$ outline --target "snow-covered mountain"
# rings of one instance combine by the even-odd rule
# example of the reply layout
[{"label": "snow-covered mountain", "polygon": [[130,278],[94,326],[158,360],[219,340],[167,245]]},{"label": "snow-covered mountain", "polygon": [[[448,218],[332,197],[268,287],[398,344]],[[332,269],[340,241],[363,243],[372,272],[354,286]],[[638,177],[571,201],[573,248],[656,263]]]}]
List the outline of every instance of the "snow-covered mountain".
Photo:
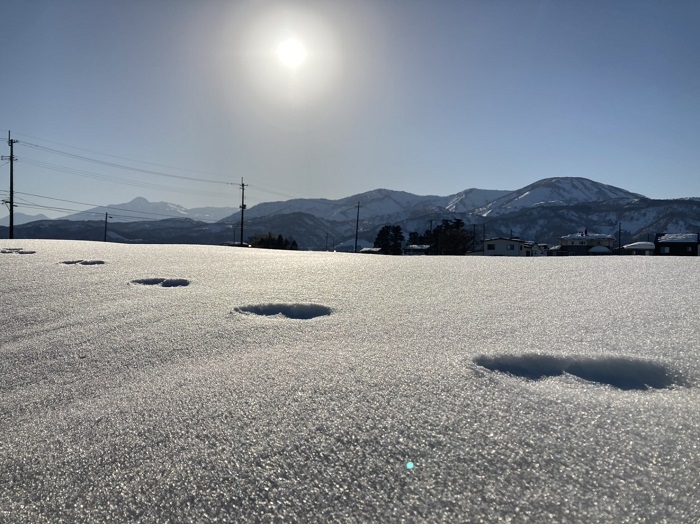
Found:
[{"label": "snow-covered mountain", "polygon": [[[472,188],[453,195],[445,196],[426,195],[422,196],[400,191],[385,189],[378,189],[336,200],[322,199],[296,199],[285,201],[261,203],[246,210],[245,218],[254,218],[293,213],[307,213],[327,220],[355,222],[357,215],[357,205],[360,204],[360,215],[363,220],[391,222],[398,222],[407,218],[424,216],[433,213],[445,212],[468,213],[486,205],[496,199],[513,192],[502,190],[485,190]],[[240,214],[238,210],[233,216],[227,217],[226,221],[240,221]]]},{"label": "snow-covered mountain", "polygon": [[[645,197],[622,189],[583,178],[560,177],[541,180],[516,191],[475,189],[471,188],[449,196],[417,195],[402,191],[378,189],[335,200],[312,198],[260,203],[246,210],[245,219],[253,219],[298,213],[311,215],[320,219],[338,222],[356,222],[358,202],[361,220],[377,223],[395,223],[437,214],[452,213],[491,218],[512,213],[522,209],[540,206],[557,206],[614,200],[621,203],[634,201]],[[127,222],[165,219],[170,218],[188,218],[205,222],[219,221],[233,223],[240,222],[240,210],[233,207],[220,208],[212,207],[187,209],[182,206],[166,202],[151,202],[139,196],[130,202],[93,208],[83,212],[63,217],[68,220],[100,220],[108,212],[112,222]]]},{"label": "snow-covered mountain", "polygon": [[93,220],[99,220],[104,217],[105,213],[109,214],[111,222],[127,222],[161,220],[171,218],[186,218],[208,222],[218,221],[232,213],[234,208],[224,208],[208,207],[188,209],[176,204],[165,202],[151,202],[142,197],[138,197],[126,203],[95,207],[85,211],[67,216],[61,219],[74,221]]},{"label": "snow-covered mountain", "polygon": [[[354,245],[359,203],[359,245],[373,241],[378,230],[386,224],[400,225],[406,235],[413,231],[422,233],[443,220],[462,219],[480,238],[512,235],[557,245],[561,236],[586,229],[599,233],[620,234],[623,242],[646,240],[658,232],[680,233],[700,231],[700,203],[698,199],[655,200],[612,186],[581,178],[551,178],[536,182],[516,191],[496,191],[469,189],[450,196],[421,196],[399,191],[380,189],[336,200],[322,199],[298,199],[258,204],[245,211],[245,240],[255,235],[279,234],[296,241],[302,249],[320,250],[350,242]],[[240,212],[234,208],[201,208],[189,210],[177,205],[138,198],[129,203],[96,208],[84,213],[71,216],[71,220],[39,221],[15,229],[19,238],[100,239],[104,237],[104,212],[111,216],[107,237],[116,241],[158,243],[197,243],[212,244],[240,240]],[[7,234],[1,227],[0,238]],[[76,224],[81,219],[89,222]]]},{"label": "snow-covered mountain", "polygon": [[647,197],[617,187],[593,181],[585,178],[571,177],[560,177],[543,179],[499,198],[478,209],[476,214],[486,217],[490,217],[512,213],[522,209],[541,206],[557,206],[614,200],[620,203],[630,202]]}]

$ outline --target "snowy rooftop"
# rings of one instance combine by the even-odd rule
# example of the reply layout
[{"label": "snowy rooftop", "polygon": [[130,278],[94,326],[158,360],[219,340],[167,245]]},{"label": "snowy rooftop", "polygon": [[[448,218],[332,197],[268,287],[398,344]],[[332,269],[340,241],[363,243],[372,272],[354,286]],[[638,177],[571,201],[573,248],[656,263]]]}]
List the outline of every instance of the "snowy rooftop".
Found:
[{"label": "snowy rooftop", "polygon": [[534,244],[534,241],[521,239],[522,238],[506,237],[495,237],[484,240],[484,242],[501,241],[509,241],[518,243],[529,244]]},{"label": "snowy rooftop", "polygon": [[697,233],[681,233],[677,234],[665,234],[659,237],[658,240],[659,243],[667,243],[671,242],[688,243],[697,242],[699,241],[699,237]]},{"label": "snowy rooftop", "polygon": [[654,250],[656,245],[652,242],[640,241],[641,242],[636,242],[629,244],[623,246],[624,249],[633,250]]},{"label": "snowy rooftop", "polygon": [[579,238],[594,239],[615,239],[612,235],[605,234],[587,233],[576,233],[567,235],[561,237],[561,239],[574,240]]},{"label": "snowy rooftop", "polygon": [[124,245],[92,242],[0,240],[3,300],[0,345],[0,522],[276,522],[697,522],[700,511],[700,406],[697,305],[700,288],[695,259],[630,257],[549,257],[526,265],[519,258],[365,256],[342,253],[286,252],[216,246]]}]

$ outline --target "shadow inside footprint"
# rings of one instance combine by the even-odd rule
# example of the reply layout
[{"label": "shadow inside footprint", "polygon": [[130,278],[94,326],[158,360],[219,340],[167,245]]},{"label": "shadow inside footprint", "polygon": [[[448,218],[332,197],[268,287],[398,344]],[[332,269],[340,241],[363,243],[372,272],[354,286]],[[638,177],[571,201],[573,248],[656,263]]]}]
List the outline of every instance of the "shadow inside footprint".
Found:
[{"label": "shadow inside footprint", "polygon": [[297,319],[306,320],[322,316],[330,315],[332,311],[329,307],[317,304],[289,303],[291,304],[265,304],[244,306],[235,308],[236,312],[247,314],[253,314],[263,316],[281,316],[292,319]]},{"label": "shadow inside footprint", "polygon": [[474,359],[476,364],[492,371],[501,372],[533,380],[562,375],[566,373],[588,381],[612,386],[624,390],[636,390],[663,389],[685,384],[679,374],[660,363],[623,357],[565,357],[531,354],[526,355],[503,355],[491,357],[481,356]]},{"label": "shadow inside footprint", "polygon": [[149,286],[174,287],[182,287],[190,285],[190,281],[186,279],[176,279],[154,278],[146,278],[133,280],[130,283]]},{"label": "shadow inside footprint", "polygon": [[63,264],[68,265],[100,265],[105,264],[105,262],[101,260],[85,260],[79,259],[81,260],[72,260],[60,262]]}]

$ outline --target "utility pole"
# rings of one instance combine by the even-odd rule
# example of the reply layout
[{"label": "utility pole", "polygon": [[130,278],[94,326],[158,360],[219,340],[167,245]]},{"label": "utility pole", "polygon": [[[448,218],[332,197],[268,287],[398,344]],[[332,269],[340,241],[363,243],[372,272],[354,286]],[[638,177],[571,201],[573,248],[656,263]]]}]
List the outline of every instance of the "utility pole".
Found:
[{"label": "utility pole", "polygon": [[105,214],[104,234],[104,242],[107,242],[107,230],[108,218],[113,218],[109,216],[107,212]]},{"label": "utility pole", "polygon": [[13,152],[13,145],[18,141],[11,139],[11,132],[8,129],[8,144],[10,148],[10,155],[0,157],[3,160],[9,160],[10,164],[10,175],[9,198],[9,239],[14,239],[14,199],[13,176],[13,163],[15,159]]},{"label": "utility pole", "polygon": [[355,253],[357,253],[358,236],[359,232],[359,218],[360,206],[360,202],[358,202],[357,205],[357,210],[356,229],[354,250]]},{"label": "utility pole", "polygon": [[[240,243],[241,247],[243,246],[244,232],[244,212],[246,208],[244,197],[246,184],[243,183],[243,178],[241,178],[241,185],[240,183],[241,191],[241,203],[240,207],[241,211],[241,236]],[[235,240],[234,243],[235,245]]]},{"label": "utility pole", "polygon": [[622,254],[621,248],[622,250],[621,241],[621,222],[619,223],[618,236],[618,255]]}]

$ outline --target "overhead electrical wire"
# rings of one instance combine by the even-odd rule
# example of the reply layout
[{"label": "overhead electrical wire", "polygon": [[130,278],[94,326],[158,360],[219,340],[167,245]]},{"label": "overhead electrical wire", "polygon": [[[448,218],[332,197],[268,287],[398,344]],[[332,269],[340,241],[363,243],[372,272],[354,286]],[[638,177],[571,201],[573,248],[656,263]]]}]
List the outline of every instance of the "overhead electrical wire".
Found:
[{"label": "overhead electrical wire", "polygon": [[80,169],[73,168],[61,165],[23,157],[23,163],[44,169],[89,178],[149,189],[183,193],[192,195],[207,196],[220,196],[220,193],[211,192],[180,188],[147,182],[139,181],[97,173]]},{"label": "overhead electrical wire", "polygon": [[234,185],[233,183],[216,180],[212,180],[172,174],[120,164],[112,162],[91,158],[35,144],[27,142],[19,142],[24,146],[84,161],[90,162],[109,167],[128,170],[141,173],[152,175],[191,181],[201,182],[225,185]]},{"label": "overhead electrical wire", "polygon": [[[22,133],[15,133],[16,135],[28,137],[42,142],[46,142],[68,148],[108,157],[116,158],[122,160],[160,167],[162,168],[195,173],[202,173],[220,176],[225,176],[218,173],[207,172],[162,164],[135,159],[123,156],[100,152],[84,148],[69,145],[45,139]],[[19,143],[24,143],[23,141]]]},{"label": "overhead electrical wire", "polygon": [[[17,143],[39,152],[58,155],[81,161],[89,162],[106,167],[150,175],[190,181],[232,186],[238,186],[238,183],[205,178],[180,175],[94,158],[22,140]],[[167,186],[150,182],[136,181],[120,177],[96,173],[77,168],[68,167],[23,156],[21,160],[28,165],[63,173],[70,174],[137,187],[205,196],[221,196],[216,193]],[[199,173],[199,171],[178,167],[132,159],[127,157],[93,151],[85,148],[76,147],[22,133],[15,134],[28,137],[38,141],[51,143],[63,147],[127,161],[159,167],[167,169],[195,173]],[[298,193],[296,195],[274,190],[255,184],[250,186],[260,192],[290,199],[301,198],[314,198],[310,195]],[[208,173],[213,175],[217,173]]]}]

